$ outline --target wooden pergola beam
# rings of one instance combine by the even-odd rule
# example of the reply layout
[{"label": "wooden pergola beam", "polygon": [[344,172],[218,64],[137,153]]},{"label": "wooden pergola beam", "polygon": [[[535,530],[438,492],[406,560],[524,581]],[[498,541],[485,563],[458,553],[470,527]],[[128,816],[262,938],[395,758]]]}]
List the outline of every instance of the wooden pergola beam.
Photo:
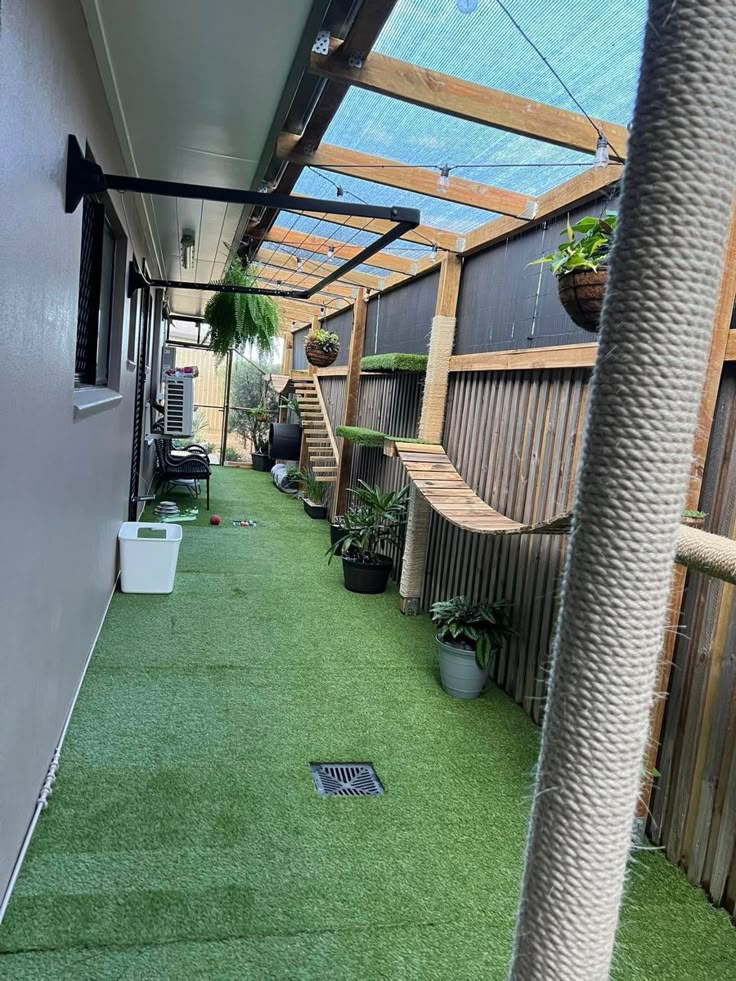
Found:
[{"label": "wooden pergola beam", "polygon": [[[537,222],[596,196],[607,187],[613,184],[622,176],[623,166],[619,164],[610,164],[605,168],[588,170],[553,188],[537,199],[538,208],[534,221]],[[501,217],[480,226],[466,234],[463,256],[482,250],[533,223],[528,220]]]},{"label": "wooden pergola beam", "polygon": [[[434,243],[439,249],[456,252],[463,250],[465,243],[465,234],[432,226],[420,224],[417,228],[402,234],[401,239],[427,246],[428,250]],[[361,229],[378,235],[386,233],[392,229],[393,223],[381,219],[349,218],[326,213],[312,215],[316,220],[329,222],[356,229]]]},{"label": "wooden pergola beam", "polygon": [[[256,255],[256,261],[273,267],[296,270],[297,260],[294,254],[282,251],[263,244]],[[338,282],[347,286],[362,287],[377,291],[382,290],[386,284],[386,277],[376,276],[352,270],[341,278]],[[302,260],[302,270],[309,273],[316,273],[321,276],[325,276],[325,268],[323,264],[309,260]]]},{"label": "wooden pergola beam", "polygon": [[[281,316],[283,329],[287,329],[291,320],[299,324],[308,323],[318,313],[322,304],[313,300],[308,301],[302,300],[282,299],[278,298],[276,302]],[[327,313],[336,312],[350,305],[348,301],[340,300],[324,308]]]},{"label": "wooden pergola beam", "polygon": [[[328,239],[313,235],[305,236],[303,233],[275,226],[264,236],[265,240],[298,248],[306,252],[327,255],[330,248],[334,248],[335,258],[345,260],[353,258],[362,250],[362,246],[354,246],[345,244],[336,239]],[[399,275],[398,279],[387,276],[387,285],[399,281],[416,272],[416,263],[382,252],[366,260],[364,264],[388,270],[393,268]]]},{"label": "wooden pergola beam", "polygon": [[445,191],[438,187],[438,173],[419,167],[409,167],[397,161],[326,144],[322,144],[306,153],[304,140],[294,134],[282,133],[277,144],[277,155],[282,159],[305,166],[324,167],[333,172],[392,187],[504,215],[529,219],[536,215],[537,205],[534,197],[449,175],[449,187]]},{"label": "wooden pergola beam", "polygon": [[[367,54],[361,68],[351,68],[342,54],[343,43],[334,39],[329,55],[311,54],[309,71],[313,74],[446,114],[559,146],[591,154],[595,152],[598,133],[583,115],[524,98],[376,53]],[[594,120],[595,124],[607,138],[612,159],[618,154],[625,158],[628,133],[625,127],[601,120]]]},{"label": "wooden pergola beam", "polygon": [[[265,267],[264,273],[257,281],[257,285],[266,285],[278,288],[279,283],[302,289],[306,289],[322,279],[329,272],[329,268],[321,267],[316,275],[308,273],[304,270],[299,271],[286,269],[278,265],[265,262],[261,260],[261,266]],[[352,300],[355,296],[359,288],[355,286],[349,286],[343,285],[336,281],[330,284],[323,290],[321,295],[343,297]]]}]

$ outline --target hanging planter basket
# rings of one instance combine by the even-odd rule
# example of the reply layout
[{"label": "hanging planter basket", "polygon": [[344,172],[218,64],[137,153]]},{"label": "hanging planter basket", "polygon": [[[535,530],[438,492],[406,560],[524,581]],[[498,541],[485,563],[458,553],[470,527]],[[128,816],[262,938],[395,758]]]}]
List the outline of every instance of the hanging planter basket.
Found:
[{"label": "hanging planter basket", "polygon": [[338,354],[338,350],[327,352],[318,346],[313,344],[305,343],[305,351],[308,362],[317,367],[327,367],[333,364],[336,359]]},{"label": "hanging planter basket", "polygon": [[607,268],[602,268],[597,271],[586,270],[567,273],[558,278],[559,298],[568,315],[580,327],[591,332],[598,332],[600,317],[608,276]]}]

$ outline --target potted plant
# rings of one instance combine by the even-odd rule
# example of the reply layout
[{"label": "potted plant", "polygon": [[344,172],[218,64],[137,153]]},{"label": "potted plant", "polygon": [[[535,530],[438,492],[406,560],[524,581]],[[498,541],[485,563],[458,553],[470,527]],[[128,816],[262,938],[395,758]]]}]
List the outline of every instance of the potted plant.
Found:
[{"label": "potted plant", "polygon": [[385,592],[394,561],[384,552],[389,545],[401,545],[407,510],[408,486],[396,492],[384,492],[378,487],[371,487],[361,480],[360,487],[350,490],[357,504],[343,516],[344,534],[328,550],[330,561],[334,555],[341,555],[345,587],[352,592],[375,594]]},{"label": "potted plant", "polygon": [[342,540],[350,530],[355,530],[361,527],[369,521],[369,515],[363,509],[354,507],[349,509],[345,514],[337,516],[333,519],[330,525],[330,535],[331,547],[336,546],[334,555],[341,555],[342,551]]},{"label": "potted plant", "polygon": [[268,408],[264,405],[245,409],[245,424],[252,447],[251,457],[253,469],[260,472],[270,472],[274,462],[268,453],[269,445],[269,429],[271,414]]},{"label": "potted plant", "polygon": [[312,365],[319,367],[327,367],[335,361],[339,352],[339,339],[337,334],[329,331],[320,326],[314,326],[308,333],[305,339],[305,351],[307,359]]},{"label": "potted plant", "polygon": [[580,327],[593,332],[597,331],[608,277],[608,260],[617,221],[617,213],[607,211],[604,217],[585,217],[572,226],[568,223],[563,234],[567,239],[557,250],[529,264],[547,263],[558,280],[558,290],[561,303],[572,320]]},{"label": "potted plant", "polygon": [[318,480],[313,470],[309,468],[296,472],[302,488],[304,512],[312,518],[317,519],[323,519],[327,517],[327,507],[324,502],[327,490],[327,483]]},{"label": "potted plant", "polygon": [[[271,351],[275,339],[279,334],[279,310],[272,297],[258,294],[230,293],[216,293],[210,299],[205,308],[204,318],[210,328],[208,344],[220,360],[230,351],[247,343],[256,345],[261,352]],[[252,288],[258,286],[255,267],[245,267],[236,254],[229,262],[222,279],[216,284]]]},{"label": "potted plant", "polygon": [[506,638],[514,633],[511,627],[508,604],[503,601],[483,604],[472,604],[463,596],[457,596],[449,600],[434,603],[430,610],[431,618],[438,629],[436,639],[439,655],[441,680],[444,690],[454,697],[464,699],[478,698],[487,683],[492,658]]}]

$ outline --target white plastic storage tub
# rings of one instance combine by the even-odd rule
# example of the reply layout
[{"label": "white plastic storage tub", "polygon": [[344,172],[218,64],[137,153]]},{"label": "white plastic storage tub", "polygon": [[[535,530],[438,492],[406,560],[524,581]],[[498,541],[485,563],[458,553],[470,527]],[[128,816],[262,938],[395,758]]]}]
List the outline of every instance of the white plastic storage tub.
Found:
[{"label": "white plastic storage tub", "polygon": [[179,548],[182,537],[182,526],[171,523],[124,522],[118,533],[120,553],[121,591],[132,593],[169,593],[173,591]]}]

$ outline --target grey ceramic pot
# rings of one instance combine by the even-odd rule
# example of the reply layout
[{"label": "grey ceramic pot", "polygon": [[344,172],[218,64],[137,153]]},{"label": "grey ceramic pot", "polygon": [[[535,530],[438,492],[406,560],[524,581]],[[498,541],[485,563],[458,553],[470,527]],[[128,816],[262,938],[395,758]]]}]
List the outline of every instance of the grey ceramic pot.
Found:
[{"label": "grey ceramic pot", "polygon": [[454,697],[464,699],[473,699],[479,696],[487,684],[491,664],[481,670],[476,663],[474,651],[445,642],[436,637],[439,655],[441,682],[445,691]]}]

